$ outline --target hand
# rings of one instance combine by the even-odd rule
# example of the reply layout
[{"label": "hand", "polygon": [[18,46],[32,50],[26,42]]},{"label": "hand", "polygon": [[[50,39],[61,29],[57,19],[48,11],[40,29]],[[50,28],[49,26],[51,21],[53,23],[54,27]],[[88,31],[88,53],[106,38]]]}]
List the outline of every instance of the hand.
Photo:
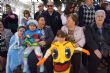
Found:
[{"label": "hand", "polygon": [[46,45],[46,42],[45,41],[41,41],[38,43],[42,46]]},{"label": "hand", "polygon": [[94,51],[95,55],[100,59],[102,58],[102,56],[101,52],[97,49],[95,50]]},{"label": "hand", "polygon": [[42,39],[46,38],[44,37],[46,36],[41,36]]},{"label": "hand", "polygon": [[15,16],[14,15],[10,15],[10,18],[15,19]]},{"label": "hand", "polygon": [[29,19],[25,17],[26,18],[24,18],[27,22]]},{"label": "hand", "polygon": [[44,63],[46,60],[46,58],[43,58],[35,65],[39,66],[43,64],[44,64]]},{"label": "hand", "polygon": [[35,41],[37,44],[40,40],[41,39],[35,39]]}]

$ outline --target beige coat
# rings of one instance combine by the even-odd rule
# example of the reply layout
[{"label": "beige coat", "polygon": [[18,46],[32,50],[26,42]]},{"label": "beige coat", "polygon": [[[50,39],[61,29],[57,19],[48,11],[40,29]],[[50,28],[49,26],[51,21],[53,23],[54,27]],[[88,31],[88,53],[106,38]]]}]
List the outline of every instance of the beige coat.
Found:
[{"label": "beige coat", "polygon": [[[84,35],[84,32],[82,27],[77,26],[75,27],[74,33],[72,37],[74,39],[75,43],[80,47],[83,47],[85,45],[85,35]],[[68,27],[67,26],[62,26],[61,30],[63,30],[64,32],[68,33]],[[74,37],[74,38],[73,37]]]}]

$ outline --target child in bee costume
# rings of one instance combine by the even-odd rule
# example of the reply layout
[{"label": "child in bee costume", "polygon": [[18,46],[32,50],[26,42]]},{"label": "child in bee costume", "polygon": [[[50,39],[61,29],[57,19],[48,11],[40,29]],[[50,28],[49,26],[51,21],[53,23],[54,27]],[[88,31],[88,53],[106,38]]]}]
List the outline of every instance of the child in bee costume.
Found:
[{"label": "child in bee costume", "polygon": [[[24,52],[24,67],[23,72],[26,73],[27,73],[28,69],[29,71],[27,62],[29,54],[32,52],[33,49],[36,55],[36,57],[39,61],[42,57],[42,54],[40,45],[43,43],[42,41],[44,37],[41,31],[36,28],[38,24],[36,20],[30,20],[27,22],[28,28],[28,29],[24,34],[25,39],[24,43],[26,47],[25,51]],[[44,67],[42,64],[40,67],[40,72],[43,72],[44,71]]]},{"label": "child in bee costume", "polygon": [[75,44],[65,40],[67,35],[62,31],[60,29],[57,33],[56,38],[57,36],[57,41],[53,42],[50,48],[49,48],[44,56],[44,58],[37,63],[37,67],[38,66],[42,65],[51,54],[52,54],[53,58],[54,73],[70,73],[71,62],[70,61],[73,54],[75,50],[78,50],[83,52],[87,54],[88,55],[90,55],[89,51],[86,50],[79,47],[77,47],[74,45]]}]

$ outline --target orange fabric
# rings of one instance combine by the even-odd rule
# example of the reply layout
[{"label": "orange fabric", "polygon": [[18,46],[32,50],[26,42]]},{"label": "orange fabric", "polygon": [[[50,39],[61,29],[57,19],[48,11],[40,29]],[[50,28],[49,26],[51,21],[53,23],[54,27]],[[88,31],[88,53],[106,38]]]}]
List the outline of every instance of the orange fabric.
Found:
[{"label": "orange fabric", "polygon": [[84,49],[82,49],[82,53],[83,52],[88,55],[90,55],[90,52],[88,50]]},{"label": "orange fabric", "polygon": [[43,64],[46,60],[46,58],[43,58],[35,65],[39,66]]}]

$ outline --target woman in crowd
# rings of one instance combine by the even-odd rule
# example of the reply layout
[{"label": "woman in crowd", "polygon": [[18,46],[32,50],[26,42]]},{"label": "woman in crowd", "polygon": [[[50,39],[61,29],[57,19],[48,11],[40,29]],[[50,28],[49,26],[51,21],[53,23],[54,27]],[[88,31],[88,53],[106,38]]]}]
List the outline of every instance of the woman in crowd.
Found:
[{"label": "woman in crowd", "polygon": [[[77,47],[81,47],[82,48],[85,44],[85,38],[83,30],[83,28],[78,26],[77,27],[78,17],[76,13],[72,13],[74,14],[69,14],[67,17],[67,25],[62,27],[61,29],[68,34],[68,39],[67,40],[75,43]],[[76,52],[72,57],[71,62],[72,60],[72,67],[74,72],[72,73],[80,73],[80,65],[81,57],[81,53],[80,52]]]},{"label": "woman in crowd", "polygon": [[12,10],[11,6],[8,4],[6,4],[6,13],[3,13],[2,18],[3,24],[6,29],[10,29],[13,34],[17,31],[18,25],[18,17]]},{"label": "woman in crowd", "polygon": [[3,25],[3,23],[4,22],[0,21],[0,72],[4,72],[5,70],[6,61],[8,49],[9,46],[8,45],[10,44],[8,43],[12,35],[12,34],[11,30],[5,29]]},{"label": "woman in crowd", "polygon": [[7,56],[7,60],[6,73],[14,73],[19,71],[19,68],[21,71],[21,67],[23,64],[23,54],[24,48],[23,44],[24,40],[23,42],[24,39],[23,34],[25,30],[25,27],[24,26],[20,26],[18,29],[18,31],[12,36],[10,40],[8,53]]},{"label": "woman in crowd", "polygon": [[75,8],[76,4],[75,4],[71,2],[67,4],[65,9],[63,13],[61,15],[62,24],[65,25],[67,24],[67,15],[75,12]]},{"label": "woman in crowd", "polygon": [[99,65],[102,60],[102,59],[106,60],[107,64],[108,62],[107,69],[107,73],[110,73],[110,46],[109,48],[110,44],[110,36],[109,38],[110,31],[110,27],[107,25],[106,25],[104,21],[106,17],[105,11],[103,10],[98,10],[99,11],[96,11],[95,16],[95,20],[94,24],[93,22],[91,26],[87,26],[87,28],[85,30],[85,35],[88,48],[89,49],[91,54],[89,58],[88,65],[88,73],[97,73],[97,69]]},{"label": "woman in crowd", "polygon": [[30,18],[30,14],[29,10],[24,10],[23,14],[24,16],[21,20],[21,26],[27,26],[27,22]]},{"label": "woman in crowd", "polygon": [[[45,37],[44,41],[40,44],[43,46],[41,50],[42,50],[42,51],[44,55],[46,51],[50,46],[51,42],[53,41],[54,37],[51,27],[45,24],[45,20],[43,16],[42,15],[38,16],[37,20],[38,22],[37,30],[38,29],[42,31],[42,32]],[[37,70],[36,62],[39,61],[35,59],[35,55],[34,50],[29,56],[29,58],[28,62],[31,73],[37,73],[37,71],[36,68]],[[52,67],[53,67],[52,59],[50,56],[45,64],[46,68],[46,69],[48,73],[54,73],[51,71],[53,71]]]}]

